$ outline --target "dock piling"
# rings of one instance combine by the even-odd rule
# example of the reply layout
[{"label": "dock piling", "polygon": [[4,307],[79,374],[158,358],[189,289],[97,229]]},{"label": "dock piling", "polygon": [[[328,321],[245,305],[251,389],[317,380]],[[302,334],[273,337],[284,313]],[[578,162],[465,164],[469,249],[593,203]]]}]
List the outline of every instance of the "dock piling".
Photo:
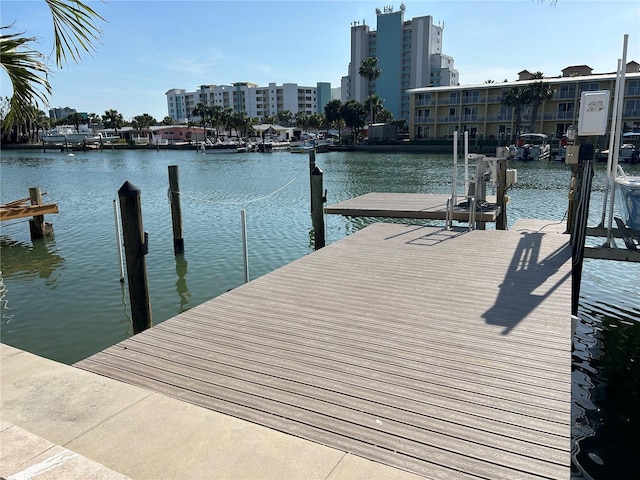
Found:
[{"label": "dock piling", "polygon": [[125,254],[131,306],[133,333],[137,334],[152,326],[152,318],[148,287],[145,257],[148,250],[147,238],[143,228],[141,209],[140,192],[139,188],[127,181],[126,181],[118,191],[121,215]]},{"label": "dock piling", "polygon": [[[313,186],[313,172],[316,167],[315,153],[315,148],[309,151],[309,163],[310,183],[310,187],[312,190]],[[311,212],[313,212],[313,198],[311,195]]]},{"label": "dock piling", "polygon": [[172,165],[168,166],[169,186],[173,234],[174,254],[177,255],[184,252],[184,245],[180,197],[178,165]]},{"label": "dock piling", "polygon": [[[50,235],[53,233],[53,226],[49,223],[45,223],[44,215],[38,215],[29,220],[30,230],[30,235],[32,240],[36,239],[40,239]],[[29,190],[31,205],[43,205],[41,190],[37,187],[30,187]]]},{"label": "dock piling", "polygon": [[323,195],[323,171],[316,166],[311,173],[311,189],[312,221],[314,236],[314,241],[315,251],[325,246],[324,209],[324,205],[325,199]]}]

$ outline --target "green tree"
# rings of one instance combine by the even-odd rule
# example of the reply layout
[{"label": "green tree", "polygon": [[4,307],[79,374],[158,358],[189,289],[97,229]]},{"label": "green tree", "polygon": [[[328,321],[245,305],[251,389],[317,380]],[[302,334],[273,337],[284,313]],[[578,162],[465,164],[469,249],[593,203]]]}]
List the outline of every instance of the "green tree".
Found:
[{"label": "green tree", "polygon": [[[538,81],[528,85],[526,88],[527,103],[532,105],[532,110],[529,128],[534,132],[536,119],[539,108],[544,102],[552,99],[555,93],[551,86],[546,82]],[[532,78],[542,80],[544,77],[541,72],[534,73]]]},{"label": "green tree", "polygon": [[309,127],[309,116],[306,112],[302,111],[295,114],[295,122],[296,126],[304,130],[308,129]]},{"label": "green tree", "polygon": [[294,116],[291,111],[287,110],[284,110],[277,113],[278,123],[282,126],[289,127],[291,122],[294,118]]},{"label": "green tree", "polygon": [[354,145],[356,144],[359,131],[364,127],[367,116],[367,111],[363,104],[352,99],[344,103],[341,110],[341,115],[347,127],[351,128],[352,132]]},{"label": "green tree", "polygon": [[142,130],[148,130],[150,126],[158,124],[157,123],[156,119],[152,116],[146,113],[135,116],[132,122],[132,126],[137,130],[139,138],[142,134]]},{"label": "green tree", "polygon": [[324,122],[324,118],[321,114],[315,113],[308,117],[308,127],[314,129],[316,133],[316,135],[318,131]]},{"label": "green tree", "polygon": [[[369,99],[374,95],[374,83],[377,78],[381,75],[381,69],[377,67],[378,61],[377,57],[370,57],[363,59],[359,68],[359,75],[366,79],[368,83]],[[374,104],[370,103],[370,119],[374,119],[373,118],[373,105]],[[371,120],[370,123],[374,123]]]},{"label": "green tree", "polygon": [[117,136],[118,134],[118,129],[124,125],[124,120],[123,116],[114,109],[109,109],[111,110],[106,111],[102,118],[105,128],[113,128]]},{"label": "green tree", "polygon": [[520,135],[522,122],[522,107],[528,104],[528,94],[525,87],[521,86],[513,86],[503,91],[503,97],[501,101],[502,104],[513,109],[513,114],[515,121],[515,139]]},{"label": "green tree", "polygon": [[[208,107],[201,102],[199,102],[196,106],[192,112],[193,115],[199,117],[199,125],[202,127],[204,134],[203,140],[207,141],[206,140],[207,136],[206,133],[206,129],[207,123],[209,119],[209,111]],[[197,134],[196,139],[197,141]]]},{"label": "green tree", "polygon": [[161,125],[165,126],[169,126],[174,124],[175,123],[173,118],[169,116],[165,116],[161,122]]},{"label": "green tree", "polygon": [[376,123],[376,119],[381,113],[384,109],[383,105],[383,101],[377,94],[372,94],[365,100],[364,105],[366,109],[370,112],[369,120],[370,124]]},{"label": "green tree", "polygon": [[[25,36],[25,32],[9,32],[13,25],[0,27],[0,64],[11,81],[13,91],[10,102],[10,108],[3,122],[5,128],[10,129],[15,123],[29,114],[29,108],[33,103],[37,106],[41,103],[46,106],[52,89],[48,79],[51,70],[47,63],[47,59],[40,51],[30,46],[37,41],[35,37]],[[76,0],[44,0],[51,13],[54,35],[55,64],[59,68],[66,64],[68,58],[77,63],[81,60],[81,52],[90,52],[94,50],[93,43],[101,38],[102,33],[96,22],[104,20],[100,15],[82,1]]]},{"label": "green tree", "polygon": [[328,102],[325,106],[324,110],[325,120],[330,127],[337,128],[338,132],[338,138],[340,138],[340,130],[343,122],[341,114],[342,104],[341,100],[335,99]]},{"label": "green tree", "polygon": [[64,119],[66,124],[67,123],[73,125],[75,128],[76,132],[80,133],[79,132],[80,125],[86,123],[85,117],[79,113],[75,112]]},{"label": "green tree", "polygon": [[91,131],[95,133],[95,129],[97,125],[101,123],[101,120],[100,116],[95,113],[89,113],[87,116],[87,121],[88,125],[91,130]]}]

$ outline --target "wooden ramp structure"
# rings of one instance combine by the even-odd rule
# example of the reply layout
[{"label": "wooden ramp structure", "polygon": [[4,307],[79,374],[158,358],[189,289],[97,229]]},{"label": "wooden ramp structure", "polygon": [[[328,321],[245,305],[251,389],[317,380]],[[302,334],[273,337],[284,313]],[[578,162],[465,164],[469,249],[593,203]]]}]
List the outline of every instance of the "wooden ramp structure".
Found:
[{"label": "wooden ramp structure", "polygon": [[54,203],[48,204],[27,204],[32,199],[28,198],[18,200],[0,205],[0,221],[11,220],[15,220],[28,217],[41,216],[47,214],[51,214],[58,213],[58,205]]},{"label": "wooden ramp structure", "polygon": [[378,223],[179,315],[77,363],[78,367],[319,443],[428,478],[449,479],[568,479],[570,475],[571,369],[571,254],[564,235],[531,231],[484,231]]},{"label": "wooden ramp structure", "polygon": [[[325,207],[325,213],[349,216],[420,219],[447,220],[447,202],[450,196],[443,194],[391,193],[374,192]],[[500,212],[500,207],[496,205],[494,199],[493,203],[487,203],[476,208],[475,221],[482,222],[495,222]],[[468,202],[458,202],[453,209],[453,220],[468,222],[470,217]]]}]

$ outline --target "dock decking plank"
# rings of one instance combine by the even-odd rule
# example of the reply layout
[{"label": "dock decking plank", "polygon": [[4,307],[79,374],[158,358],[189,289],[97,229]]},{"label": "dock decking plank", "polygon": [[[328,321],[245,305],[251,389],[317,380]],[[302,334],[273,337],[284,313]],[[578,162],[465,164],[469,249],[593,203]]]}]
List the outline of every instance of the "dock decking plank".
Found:
[{"label": "dock decking plank", "polygon": [[456,232],[430,227],[377,224],[175,317],[77,364],[81,368],[125,381],[434,479],[438,478],[568,478],[570,461],[570,373],[571,365],[569,252],[561,235],[488,231]]},{"label": "dock decking plank", "polygon": [[[352,216],[422,219],[445,220],[447,216],[447,202],[450,195],[440,194],[429,194],[373,192],[335,204],[325,207],[325,213]],[[494,203],[481,208],[477,207],[475,217],[476,221],[489,222],[495,222],[501,208],[497,207],[493,198]],[[459,198],[457,204],[453,210],[453,220],[468,222],[469,218],[469,206],[461,206],[465,199]]]}]

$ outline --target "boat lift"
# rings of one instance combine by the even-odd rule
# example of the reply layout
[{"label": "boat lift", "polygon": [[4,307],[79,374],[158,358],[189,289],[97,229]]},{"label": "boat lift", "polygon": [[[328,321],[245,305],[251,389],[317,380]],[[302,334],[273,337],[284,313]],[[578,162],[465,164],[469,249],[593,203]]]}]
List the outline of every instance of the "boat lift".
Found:
[{"label": "boat lift", "polygon": [[[478,209],[489,205],[493,208],[505,207],[505,201],[500,202],[498,197],[491,204],[487,200],[486,188],[488,183],[499,188],[498,161],[507,159],[508,155],[502,149],[498,149],[496,157],[490,157],[480,154],[469,154],[468,149],[468,131],[464,131],[464,175],[462,185],[458,182],[458,134],[456,130],[453,135],[453,158],[452,193],[447,202],[447,214],[445,222],[446,229],[452,229],[454,207],[468,207],[468,227],[470,231],[476,228],[484,229],[484,222],[476,222],[476,213]],[[517,171],[513,169],[507,169],[503,188],[503,192],[517,182]],[[460,186],[464,186],[464,193],[459,193]],[[469,175],[472,169],[474,171],[473,175]],[[459,198],[464,200],[458,203]]]}]

